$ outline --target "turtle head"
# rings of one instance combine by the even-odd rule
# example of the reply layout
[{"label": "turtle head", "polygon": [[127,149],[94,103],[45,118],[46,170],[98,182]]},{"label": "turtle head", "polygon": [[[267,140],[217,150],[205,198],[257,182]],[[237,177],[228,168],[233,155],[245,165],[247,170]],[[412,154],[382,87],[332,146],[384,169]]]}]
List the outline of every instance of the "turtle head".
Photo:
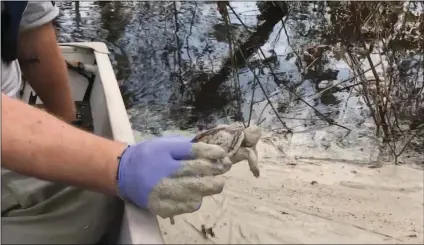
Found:
[{"label": "turtle head", "polygon": [[251,147],[256,145],[260,139],[261,138],[262,130],[259,126],[253,125],[251,125],[243,130],[244,132],[244,141],[243,143],[245,147]]}]

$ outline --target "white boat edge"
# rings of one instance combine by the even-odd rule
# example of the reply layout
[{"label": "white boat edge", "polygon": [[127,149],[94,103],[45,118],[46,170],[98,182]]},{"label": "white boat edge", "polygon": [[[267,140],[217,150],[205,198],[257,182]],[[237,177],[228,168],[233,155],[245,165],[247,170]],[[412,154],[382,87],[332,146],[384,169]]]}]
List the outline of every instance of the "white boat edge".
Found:
[{"label": "white boat edge", "polygon": [[[98,68],[98,74],[101,79],[107,105],[108,115],[114,115],[109,117],[112,133],[115,140],[131,144],[135,143],[135,139],[133,133],[118,84],[109,56],[109,51],[105,43],[99,42],[83,42],[79,43],[60,43],[60,46],[73,46],[93,49]],[[121,244],[164,244],[158,221],[156,216],[146,210],[140,209],[129,203],[125,203],[125,207],[119,242]]]},{"label": "white boat edge", "polygon": [[[131,144],[135,143],[135,139],[133,132],[117,81],[109,56],[109,51],[105,43],[101,42],[73,42],[69,43],[58,43],[62,51],[68,47],[80,48],[85,49],[89,49],[93,51],[97,67],[95,83],[97,82],[103,88],[104,94],[104,100],[107,112],[110,126],[111,134],[114,140],[124,142]],[[163,238],[156,215],[153,214],[146,210],[140,209],[129,203],[125,202],[124,213],[118,243],[121,244],[164,244]],[[31,89],[29,85],[24,91],[24,96],[20,99],[28,100]],[[110,130],[103,127],[97,131]],[[71,80],[71,86],[76,86],[74,85]],[[79,90],[79,88],[74,89],[75,94],[75,90]],[[93,112],[96,108],[92,108]]]}]

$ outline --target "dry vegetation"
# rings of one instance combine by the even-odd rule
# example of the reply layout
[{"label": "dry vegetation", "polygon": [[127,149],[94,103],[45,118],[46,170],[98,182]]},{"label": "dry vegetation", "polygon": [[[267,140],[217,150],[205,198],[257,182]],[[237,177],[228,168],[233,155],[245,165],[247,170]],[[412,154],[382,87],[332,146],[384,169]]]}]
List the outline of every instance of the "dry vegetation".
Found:
[{"label": "dry vegetation", "polygon": [[[424,23],[423,2],[358,2],[344,3],[330,2],[330,6],[331,24],[327,30],[328,36],[333,36],[333,44],[339,44],[332,50],[339,53],[341,57],[351,68],[354,73],[357,86],[351,87],[362,96],[376,125],[376,135],[381,136],[393,154],[395,163],[406,147],[415,145],[416,150],[422,150],[423,145],[424,117],[424,95],[423,91],[424,85],[423,78],[424,64],[423,60],[424,38]],[[419,142],[413,141],[415,137],[420,137]],[[365,71],[367,65],[371,72]],[[339,23],[346,23],[344,26]]]},{"label": "dry vegetation", "polygon": [[[314,39],[315,45],[303,45],[299,48],[292,47],[299,71],[304,79],[309,79],[317,84],[324,80],[335,80],[336,72],[324,68],[329,59],[336,59],[349,65],[353,74],[352,78],[337,83],[318,92],[322,94],[328,92],[347,91],[361,96],[369,111],[369,115],[375,122],[375,134],[390,151],[395,163],[398,163],[398,158],[405,150],[409,148],[423,154],[424,144],[424,85],[423,78],[424,64],[423,60],[424,48],[424,4],[420,2],[318,2],[314,4],[303,2],[261,2],[257,4],[261,11],[281,10],[284,14],[280,17],[286,34],[285,21],[290,18],[292,25],[298,26],[296,36]],[[338,124],[315,109],[291,87],[282,82],[275,74],[272,67],[265,62],[265,56],[258,44],[252,48],[263,58],[262,65],[269,69],[275,83],[283,85],[282,90],[289,90],[289,95],[313,108],[320,119],[325,121],[330,125],[335,125],[350,130],[342,125]],[[228,24],[226,15],[233,10],[230,5],[220,2],[218,5],[224,20]],[[317,24],[304,33],[304,26],[299,20],[312,19]],[[273,110],[289,134],[291,131],[273,106]],[[232,41],[229,50],[237,49],[237,41]],[[260,80],[255,76],[255,82],[263,90]],[[255,74],[252,68],[246,62],[249,69]],[[229,38],[234,38],[230,32]],[[346,81],[351,84],[346,86]]]}]

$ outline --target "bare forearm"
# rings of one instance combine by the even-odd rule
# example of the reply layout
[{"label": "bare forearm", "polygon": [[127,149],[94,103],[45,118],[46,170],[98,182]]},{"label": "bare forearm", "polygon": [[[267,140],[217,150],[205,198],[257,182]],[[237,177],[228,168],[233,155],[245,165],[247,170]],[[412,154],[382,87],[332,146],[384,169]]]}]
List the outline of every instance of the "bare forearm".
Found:
[{"label": "bare forearm", "polygon": [[1,158],[2,166],[9,169],[22,174],[56,182],[60,182],[95,190],[109,194],[115,194],[116,178],[118,159],[124,149],[126,144],[105,139],[73,127],[45,112],[8,97],[2,93],[2,126],[1,133],[2,137]]},{"label": "bare forearm", "polygon": [[51,23],[23,32],[19,35],[18,58],[23,73],[29,83],[40,97],[48,111],[69,122],[75,120],[75,106],[72,97],[66,65],[64,59],[57,42],[55,32]]}]

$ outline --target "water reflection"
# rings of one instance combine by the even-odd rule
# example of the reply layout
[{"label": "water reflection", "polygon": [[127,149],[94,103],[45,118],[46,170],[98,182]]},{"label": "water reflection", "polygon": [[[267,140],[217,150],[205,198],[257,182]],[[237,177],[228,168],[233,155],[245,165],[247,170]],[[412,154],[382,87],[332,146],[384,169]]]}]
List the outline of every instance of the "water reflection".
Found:
[{"label": "water reflection", "polygon": [[[76,41],[100,41],[106,43],[111,52],[111,59],[135,129],[156,132],[173,127],[186,129],[206,124],[225,123],[236,120],[242,121],[255,120],[266,125],[277,125],[281,127],[282,121],[275,120],[277,112],[305,114],[308,107],[287,88],[293,91],[317,108],[314,114],[319,118],[324,115],[337,119],[343,106],[348,104],[351,90],[344,90],[339,87],[330,88],[333,83],[344,80],[352,76],[350,67],[342,60],[346,53],[344,49],[336,50],[334,44],[341,41],[340,36],[346,35],[353,40],[358,40],[358,34],[348,30],[356,27],[361,19],[351,14],[357,9],[343,9],[342,3],[306,2],[290,3],[290,18],[287,18],[288,6],[286,2],[231,2],[231,8],[227,8],[230,26],[223,14],[218,11],[217,2],[139,2],[104,1],[58,2],[61,12],[57,22],[59,40],[63,42]],[[357,14],[365,18],[370,12],[366,7],[360,8]],[[277,101],[273,111],[268,101]],[[295,127],[298,121],[286,119]],[[389,27],[392,20],[388,18],[384,25]],[[328,124],[323,120],[322,125]]]}]

